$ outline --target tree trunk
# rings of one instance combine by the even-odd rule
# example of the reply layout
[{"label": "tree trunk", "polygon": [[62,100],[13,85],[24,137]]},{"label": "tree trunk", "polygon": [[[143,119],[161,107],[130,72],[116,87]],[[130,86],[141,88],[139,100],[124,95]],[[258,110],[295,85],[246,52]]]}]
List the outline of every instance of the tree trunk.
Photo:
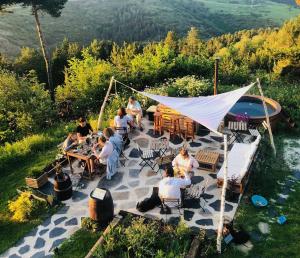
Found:
[{"label": "tree trunk", "polygon": [[42,52],[45,61],[46,71],[47,73],[48,87],[50,94],[51,98],[53,101],[55,100],[53,84],[52,75],[51,65],[50,58],[47,52],[46,47],[45,41],[42,32],[37,9],[33,4],[32,11],[35,18],[36,26]]}]

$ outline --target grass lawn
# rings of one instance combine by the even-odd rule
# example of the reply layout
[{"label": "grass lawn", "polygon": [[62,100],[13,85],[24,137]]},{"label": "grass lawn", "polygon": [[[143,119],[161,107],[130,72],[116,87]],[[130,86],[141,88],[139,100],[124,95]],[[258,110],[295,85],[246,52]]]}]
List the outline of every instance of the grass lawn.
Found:
[{"label": "grass lawn", "polygon": [[[33,166],[43,167],[55,159],[57,152],[57,144],[62,141],[63,138],[66,134],[64,125],[60,127],[48,130],[45,133],[53,136],[49,137],[26,138],[20,142],[13,144],[9,147],[2,147],[0,155],[0,161],[2,162],[0,172],[1,177],[0,184],[0,240],[0,254],[16,243],[22,237],[36,226],[40,224],[45,217],[54,212],[57,208],[50,209],[48,214],[41,214],[39,218],[23,223],[19,223],[11,220],[7,205],[8,201],[15,197],[17,195],[16,188],[25,185],[25,181],[24,179],[29,169]],[[21,152],[19,147],[27,145],[28,145],[29,152]],[[32,143],[33,139],[40,139]],[[17,143],[18,147],[14,147]]]},{"label": "grass lawn", "polygon": [[58,253],[53,257],[56,258],[83,258],[97,241],[101,234],[101,232],[92,232],[85,229],[80,229],[74,233],[69,239],[64,242],[63,243],[58,250]]},{"label": "grass lawn", "polygon": [[277,182],[282,182],[291,172],[283,158],[283,146],[286,135],[280,135],[275,137],[277,148],[277,158],[272,157],[272,153],[270,147],[266,147],[262,152],[263,158],[257,165],[251,178],[245,195],[238,210],[235,225],[242,225],[247,232],[255,231],[259,232],[258,225],[259,222],[265,222],[269,224],[270,228],[270,234],[264,236],[261,241],[251,240],[254,246],[252,250],[246,255],[239,251],[231,245],[221,257],[228,258],[253,257],[273,258],[300,257],[300,201],[299,197],[300,189],[300,182],[296,183],[294,187],[295,191],[290,193],[289,197],[283,205],[272,205],[279,214],[283,214],[287,216],[288,222],[284,225],[280,225],[275,222],[270,222],[267,208],[257,209],[250,203],[249,199],[252,194],[260,194],[264,196],[269,200],[278,198],[277,194],[282,192],[282,186]]}]

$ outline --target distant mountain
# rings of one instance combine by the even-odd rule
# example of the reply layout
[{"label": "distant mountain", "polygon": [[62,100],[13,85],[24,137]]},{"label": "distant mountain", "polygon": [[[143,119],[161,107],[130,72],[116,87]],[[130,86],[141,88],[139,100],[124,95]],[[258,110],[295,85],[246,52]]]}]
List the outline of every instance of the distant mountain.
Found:
[{"label": "distant mountain", "polygon": [[[113,40],[118,42],[127,41],[138,41],[159,40],[165,36],[167,31],[174,30],[181,36],[192,26],[198,27],[202,38],[207,38],[213,36],[244,29],[271,26],[279,26],[285,20],[300,14],[300,9],[295,6],[292,0],[166,0],[69,0],[60,18],[52,18],[45,15],[41,18],[43,28],[48,44],[53,47],[66,36],[71,40],[86,44],[95,38]],[[14,56],[21,46],[38,47],[38,42],[36,37],[34,21],[29,11],[20,7],[14,7],[14,13],[0,16],[0,51]]]}]

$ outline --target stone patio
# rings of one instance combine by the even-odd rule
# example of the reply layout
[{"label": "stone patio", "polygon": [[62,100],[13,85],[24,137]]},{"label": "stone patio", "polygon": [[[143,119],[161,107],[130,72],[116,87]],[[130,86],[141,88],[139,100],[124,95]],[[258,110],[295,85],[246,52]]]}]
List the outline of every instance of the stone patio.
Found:
[{"label": "stone patio", "polygon": [[[88,216],[88,201],[90,192],[97,187],[104,187],[110,190],[112,195],[115,207],[115,215],[120,210],[125,210],[133,213],[140,214],[135,208],[138,201],[150,196],[153,187],[158,185],[158,183],[161,179],[161,172],[156,172],[159,166],[156,166],[154,171],[146,167],[140,172],[138,153],[134,143],[138,143],[141,148],[148,148],[152,140],[160,138],[156,135],[153,135],[152,122],[145,119],[143,121],[145,130],[142,132],[137,131],[131,136],[131,142],[130,147],[125,150],[125,154],[128,159],[125,167],[119,167],[118,173],[113,176],[112,180],[97,177],[92,181],[81,180],[79,175],[80,169],[74,164],[75,173],[71,176],[74,191],[72,199],[64,201],[65,206],[61,210],[45,221],[26,236],[18,243],[3,254],[0,257],[51,257],[53,253],[54,248],[58,246],[80,228],[80,222],[82,217]],[[172,209],[172,214],[167,216],[168,220],[177,220],[180,215],[188,225],[194,229],[201,228],[212,230],[217,228],[219,217],[221,188],[217,188],[216,172],[210,172],[202,170],[195,170],[191,183],[199,185],[200,189],[206,184],[205,196],[208,201],[200,204],[204,206],[205,211],[201,210],[199,202],[194,200],[187,200],[186,204],[187,208],[181,209],[181,216],[177,209]],[[217,170],[221,167],[223,160],[223,148],[222,139],[213,133],[202,131],[200,136],[196,136],[196,139],[187,143],[191,154],[195,154],[199,150],[209,150],[219,152],[221,155]],[[237,211],[238,203],[226,202],[225,211],[225,216],[232,219]],[[156,208],[142,215],[166,219],[166,216],[160,214],[160,208]],[[185,143],[178,138],[169,143],[171,148],[179,148]],[[68,166],[63,169],[70,173]],[[168,137],[167,133],[160,137]]]}]

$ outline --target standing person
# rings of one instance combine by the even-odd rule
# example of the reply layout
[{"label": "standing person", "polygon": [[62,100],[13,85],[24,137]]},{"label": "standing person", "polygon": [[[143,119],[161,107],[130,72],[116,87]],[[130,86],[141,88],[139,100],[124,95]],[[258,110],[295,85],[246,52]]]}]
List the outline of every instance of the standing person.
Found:
[{"label": "standing person", "polygon": [[[98,142],[92,149],[93,155],[90,161],[91,170],[91,174],[95,172],[95,160],[98,160],[101,165],[105,165],[107,164],[107,160],[112,153],[113,151],[113,146],[111,142],[109,142],[103,135],[99,137]],[[101,149],[100,153],[99,153],[96,148],[98,147]]]},{"label": "standing person", "polygon": [[189,176],[187,172],[184,173],[184,178],[175,178],[174,175],[174,171],[172,167],[167,167],[164,172],[163,177],[163,178],[159,183],[159,190],[158,194],[161,199],[167,198],[165,199],[176,199],[180,200],[181,204],[183,204],[183,195],[180,190],[191,184],[191,181]]},{"label": "standing person", "polygon": [[78,121],[79,121],[79,124],[76,129],[78,141],[80,142],[84,142],[86,139],[88,134],[93,133],[93,130],[90,124],[86,122],[86,119],[82,117],[80,117]]},{"label": "standing person", "polygon": [[136,121],[138,125],[140,130],[143,131],[142,124],[141,125],[142,115],[142,109],[140,103],[136,100],[134,96],[131,96],[129,99],[129,100],[126,111],[127,111],[127,113],[133,117],[134,116],[136,117]]},{"label": "standing person", "polygon": [[173,170],[174,168],[175,175],[183,176],[186,173],[191,172],[194,168],[198,168],[199,166],[199,164],[195,158],[190,155],[189,154],[187,149],[183,148],[182,148],[179,153],[172,162]]},{"label": "standing person", "polygon": [[73,132],[74,133],[69,133],[67,138],[65,140],[63,144],[63,147],[62,148],[64,153],[71,149],[74,146],[78,143],[77,136],[77,134]]},{"label": "standing person", "polygon": [[122,150],[123,143],[123,139],[122,139],[121,135],[117,134],[115,134],[112,128],[108,127],[103,130],[103,134],[106,138],[110,142],[113,144],[114,149],[120,154]]}]

